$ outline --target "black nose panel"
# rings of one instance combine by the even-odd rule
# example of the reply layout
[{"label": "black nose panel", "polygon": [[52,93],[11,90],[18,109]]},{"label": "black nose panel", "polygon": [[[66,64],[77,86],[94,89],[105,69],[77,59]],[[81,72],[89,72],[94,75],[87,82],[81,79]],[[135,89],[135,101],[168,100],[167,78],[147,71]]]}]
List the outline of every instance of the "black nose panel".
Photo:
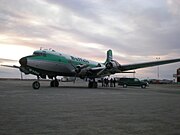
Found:
[{"label": "black nose panel", "polygon": [[24,57],[20,59],[19,62],[21,65],[22,66],[26,66],[27,64],[27,59],[28,58]]}]

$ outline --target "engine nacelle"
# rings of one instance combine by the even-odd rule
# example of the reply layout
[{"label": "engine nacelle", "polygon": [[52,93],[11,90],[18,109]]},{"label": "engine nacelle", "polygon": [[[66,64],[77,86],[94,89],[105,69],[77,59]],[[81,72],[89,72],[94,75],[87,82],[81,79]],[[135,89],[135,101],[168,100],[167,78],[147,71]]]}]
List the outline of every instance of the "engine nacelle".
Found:
[{"label": "engine nacelle", "polygon": [[88,67],[88,65],[77,65],[76,67],[76,71],[75,69],[76,73],[80,73],[82,70],[83,69]]},{"label": "engine nacelle", "polygon": [[83,69],[82,68],[78,74],[78,76],[82,79],[84,79],[87,75],[89,70],[86,68]]},{"label": "engine nacelle", "polygon": [[107,65],[105,65],[107,69],[119,69],[121,66],[117,61],[113,60],[107,63],[105,64]]}]

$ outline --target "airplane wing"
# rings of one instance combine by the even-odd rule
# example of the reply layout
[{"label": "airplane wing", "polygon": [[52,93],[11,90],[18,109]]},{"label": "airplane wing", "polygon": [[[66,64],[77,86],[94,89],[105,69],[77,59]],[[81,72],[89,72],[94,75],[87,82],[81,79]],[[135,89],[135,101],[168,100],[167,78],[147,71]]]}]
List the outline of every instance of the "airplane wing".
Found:
[{"label": "airplane wing", "polygon": [[12,65],[1,65],[1,66],[13,68],[17,68],[20,69],[20,67],[15,65],[11,66]]},{"label": "airplane wing", "polygon": [[117,69],[108,69],[105,67],[94,67],[96,68],[91,68],[89,69],[91,73],[92,72],[94,75],[94,76],[98,77],[102,77],[117,73],[135,73],[135,71],[122,71],[116,68]]},{"label": "airplane wing", "polygon": [[35,75],[39,74],[39,73],[33,70],[28,70],[25,68],[20,66],[12,65],[13,66],[9,65],[0,65],[1,66],[10,68],[14,68],[18,69],[22,72],[26,74],[31,74]]},{"label": "airplane wing", "polygon": [[136,69],[149,67],[161,65],[168,64],[176,62],[180,62],[180,59],[173,59],[169,60],[165,60],[157,61],[147,62],[134,64],[122,65],[121,66],[121,71],[133,70]]},{"label": "airplane wing", "polygon": [[124,65],[120,65],[116,67],[112,67],[111,69],[106,68],[106,66],[104,67],[99,67],[91,68],[90,71],[95,74],[97,75],[94,75],[99,77],[103,76],[106,76],[117,73],[135,73],[135,71],[128,71],[131,70],[143,68],[155,66],[161,65],[168,64],[176,62],[180,62],[180,59],[172,59],[170,60],[166,60],[156,61],[148,62],[140,63],[130,64]]}]

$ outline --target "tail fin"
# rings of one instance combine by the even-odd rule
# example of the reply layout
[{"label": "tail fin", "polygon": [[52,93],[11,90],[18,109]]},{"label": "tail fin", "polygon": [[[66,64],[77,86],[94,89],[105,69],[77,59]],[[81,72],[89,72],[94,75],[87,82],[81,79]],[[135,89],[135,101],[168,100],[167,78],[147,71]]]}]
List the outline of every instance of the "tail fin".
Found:
[{"label": "tail fin", "polygon": [[107,53],[107,57],[105,63],[110,62],[113,58],[112,54],[112,50],[108,50]]}]

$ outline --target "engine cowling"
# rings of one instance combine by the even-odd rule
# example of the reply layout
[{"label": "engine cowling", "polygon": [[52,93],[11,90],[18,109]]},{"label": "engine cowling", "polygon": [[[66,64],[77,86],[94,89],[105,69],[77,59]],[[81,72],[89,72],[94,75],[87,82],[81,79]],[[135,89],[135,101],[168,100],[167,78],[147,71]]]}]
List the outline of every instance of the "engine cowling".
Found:
[{"label": "engine cowling", "polygon": [[81,70],[78,74],[78,76],[82,79],[83,79],[88,75],[88,71],[90,71],[86,68],[82,69]]},{"label": "engine cowling", "polygon": [[105,64],[107,65],[105,65],[107,69],[118,69],[122,66],[116,61],[113,60],[107,63]]},{"label": "engine cowling", "polygon": [[90,65],[77,65],[75,71],[78,77],[81,77],[79,78],[83,79],[88,76],[89,72],[89,68],[87,67]]},{"label": "engine cowling", "polygon": [[76,73],[80,73],[82,70],[83,69],[88,67],[88,65],[77,65],[76,67],[76,71],[75,69]]}]

